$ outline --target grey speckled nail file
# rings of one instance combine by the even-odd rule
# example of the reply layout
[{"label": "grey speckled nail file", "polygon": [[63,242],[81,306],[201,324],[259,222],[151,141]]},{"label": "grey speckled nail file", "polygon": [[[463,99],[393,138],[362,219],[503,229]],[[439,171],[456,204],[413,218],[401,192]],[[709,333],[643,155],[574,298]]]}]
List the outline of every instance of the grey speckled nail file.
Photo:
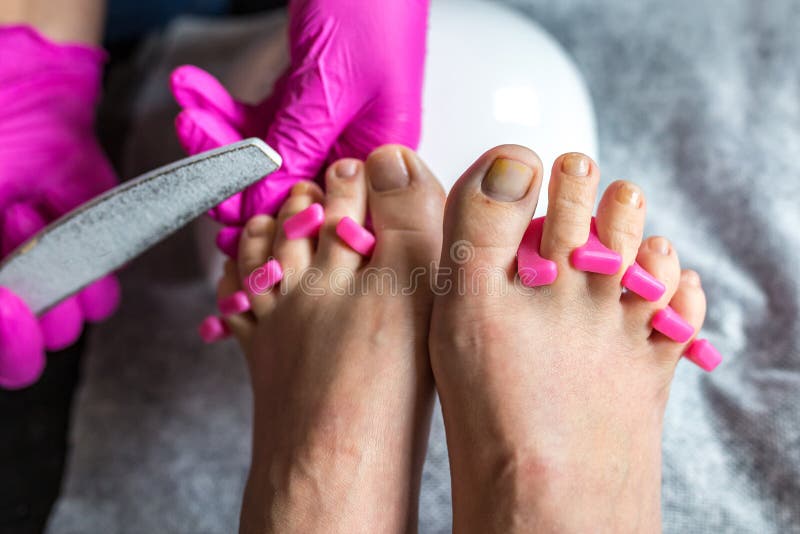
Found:
[{"label": "grey speckled nail file", "polygon": [[35,313],[39,314],[91,283],[123,265],[223,200],[278,169],[281,164],[281,156],[259,139],[249,139],[178,161],[126,182],[68,213],[52,223],[14,251],[0,265],[0,285],[9,288],[22,298]]}]

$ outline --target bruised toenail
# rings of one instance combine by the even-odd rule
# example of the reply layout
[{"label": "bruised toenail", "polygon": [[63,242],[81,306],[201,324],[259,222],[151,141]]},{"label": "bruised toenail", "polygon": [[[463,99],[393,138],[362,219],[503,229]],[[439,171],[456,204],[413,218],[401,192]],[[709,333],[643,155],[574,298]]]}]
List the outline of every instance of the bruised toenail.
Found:
[{"label": "bruised toenail", "polygon": [[621,183],[615,194],[615,199],[620,203],[635,208],[640,208],[642,204],[642,195],[641,191],[637,186],[627,183]]},{"label": "bruised toenail", "polygon": [[701,287],[701,281],[700,277],[698,273],[692,270],[687,270],[682,273],[682,278],[683,282],[691,286],[696,287]]},{"label": "bruised toenail", "polygon": [[312,187],[311,182],[303,180],[295,184],[292,188],[291,192],[291,196],[300,196],[310,194]]},{"label": "bruised toenail", "polygon": [[496,200],[507,202],[517,201],[523,198],[530,188],[534,177],[534,170],[528,166],[516,160],[504,159],[496,159],[482,181],[482,191],[488,196]]},{"label": "bruised toenail", "polygon": [[648,245],[649,249],[662,255],[666,256],[670,254],[670,250],[671,248],[669,242],[665,238],[657,237],[649,240]]},{"label": "bruised toenail", "polygon": [[336,163],[334,171],[335,175],[339,178],[348,178],[352,177],[356,174],[358,165],[357,161],[351,160],[344,160]]},{"label": "bruised toenail", "polygon": [[371,156],[369,167],[369,178],[372,188],[376,191],[380,192],[403,188],[407,186],[410,182],[410,177],[407,165],[404,157],[402,153],[399,149],[381,151]]},{"label": "bruised toenail", "polygon": [[561,166],[562,172],[569,175],[582,177],[589,175],[590,164],[589,159],[584,155],[576,153],[569,153],[562,160]]}]

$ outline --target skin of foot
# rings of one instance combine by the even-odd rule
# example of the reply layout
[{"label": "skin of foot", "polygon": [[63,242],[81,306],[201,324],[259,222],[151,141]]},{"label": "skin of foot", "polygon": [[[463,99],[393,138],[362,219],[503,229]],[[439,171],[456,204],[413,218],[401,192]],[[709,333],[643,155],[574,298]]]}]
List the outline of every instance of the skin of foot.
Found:
[{"label": "skin of foot", "polygon": [[[439,257],[444,194],[438,182],[410,149],[389,145],[373,152],[365,162],[348,159],[333,164],[325,173],[326,193],[310,181],[297,184],[275,220],[265,215],[252,218],[245,227],[236,264],[229,261],[217,295],[222,299],[247,286],[252,310],[225,319],[245,351],[252,381],[254,409],[252,464],[244,493],[240,532],[416,532],[418,496],[434,394],[427,339],[433,295],[428,281]],[[373,254],[367,259],[348,247],[336,234],[336,225],[345,215],[363,225],[368,214],[377,241]],[[282,228],[284,220],[316,202],[323,204],[326,217],[317,237],[288,240]],[[268,291],[253,289],[252,275],[271,258],[278,259],[285,273],[282,282]]]},{"label": "skin of foot", "polygon": [[[613,182],[601,197],[595,221],[601,243],[621,254],[624,263],[616,276],[581,272],[570,266],[570,252],[587,241],[599,180],[599,168],[589,157],[576,153],[564,154],[554,162],[549,187],[549,202],[540,253],[557,264],[559,275],[551,286],[524,289],[516,277],[516,252],[536,206],[543,170],[538,156],[526,148],[507,144],[486,152],[458,181],[447,199],[439,287],[449,286],[435,298],[430,337],[431,362],[443,409],[451,467],[455,532],[610,532],[660,532],[661,424],[675,368],[685,348],[651,329],[650,322],[655,312],[669,304],[699,330],[705,314],[705,298],[697,273],[681,270],[676,252],[666,239],[655,236],[642,242],[646,203],[641,188],[624,181]],[[621,289],[621,275],[634,260],[667,286],[660,302],[648,302]]]}]

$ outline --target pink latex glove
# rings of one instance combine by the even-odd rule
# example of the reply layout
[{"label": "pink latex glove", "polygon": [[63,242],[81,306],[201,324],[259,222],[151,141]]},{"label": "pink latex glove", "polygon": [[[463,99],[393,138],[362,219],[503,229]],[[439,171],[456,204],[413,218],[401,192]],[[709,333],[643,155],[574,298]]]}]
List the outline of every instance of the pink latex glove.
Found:
[{"label": "pink latex glove", "polygon": [[[79,45],[58,45],[47,40],[34,30],[24,26],[0,27],[0,257],[6,255],[49,222],[114,185],[116,181],[113,171],[96,140],[93,128],[95,104],[99,96],[105,53],[100,49]],[[23,387],[36,381],[44,366],[44,350],[60,350],[74,343],[80,335],[84,321],[99,321],[110,315],[118,304],[120,292],[116,278],[109,276],[93,284],[77,295],[64,301],[37,319],[20,298],[6,288],[0,288],[0,386],[7,388]]]},{"label": "pink latex glove", "polygon": [[213,217],[229,227],[220,232],[217,242],[224,251],[233,256],[238,238],[238,228],[255,214],[275,214],[297,180],[315,180],[328,163],[343,157],[365,158],[376,147],[388,143],[397,143],[416,148],[419,142],[428,8],[428,0],[292,0],[289,6],[290,67],[276,82],[271,95],[257,106],[236,102],[215,78],[197,67],[181,66],[173,72],[171,83],[175,98],[184,109],[176,119],[177,134],[185,149],[192,154],[252,136],[262,138],[283,157],[283,167],[265,179],[222,203],[210,212]]}]

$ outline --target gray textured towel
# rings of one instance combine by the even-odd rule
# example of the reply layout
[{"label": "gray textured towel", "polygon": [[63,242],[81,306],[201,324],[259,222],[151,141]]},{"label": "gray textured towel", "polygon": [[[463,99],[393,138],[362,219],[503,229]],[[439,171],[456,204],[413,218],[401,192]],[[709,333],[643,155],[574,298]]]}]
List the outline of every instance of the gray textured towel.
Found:
[{"label": "gray textured towel", "polygon": [[[666,532],[800,532],[800,336],[798,278],[800,267],[800,3],[792,0],[740,1],[516,0],[511,3],[543,25],[571,54],[586,77],[597,111],[604,182],[623,177],[640,182],[649,198],[648,232],[669,235],[680,252],[683,264],[701,272],[711,305],[704,335],[714,340],[727,359],[711,376],[684,362],[679,367],[667,412],[664,445],[664,519]],[[213,298],[198,269],[182,258],[192,257],[192,237],[184,232],[124,272],[124,306],[109,323],[93,332],[75,418],[68,478],[50,525],[50,532],[229,532],[235,528],[241,489],[248,459],[249,392],[242,362],[232,344],[204,347],[192,332],[195,325],[213,307]],[[449,485],[441,419],[434,422],[420,510],[421,532],[449,532]]]}]

